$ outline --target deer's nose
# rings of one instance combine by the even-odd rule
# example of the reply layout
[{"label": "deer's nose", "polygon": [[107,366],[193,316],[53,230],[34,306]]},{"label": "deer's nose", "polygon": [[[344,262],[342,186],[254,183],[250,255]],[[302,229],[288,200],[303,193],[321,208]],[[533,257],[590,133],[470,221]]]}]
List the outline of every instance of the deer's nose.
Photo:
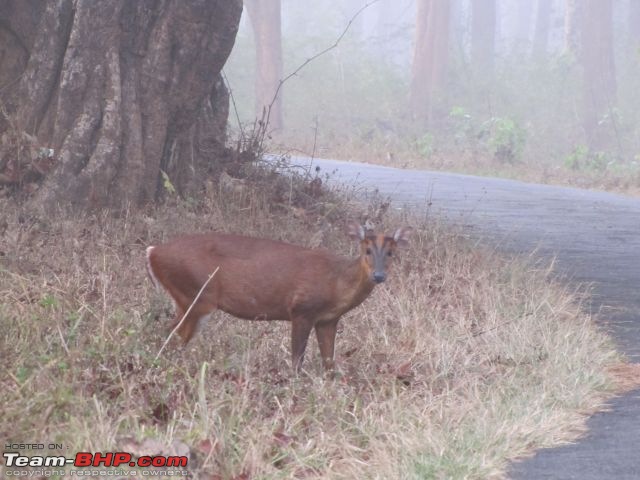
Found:
[{"label": "deer's nose", "polygon": [[383,272],[377,272],[377,271],[373,273],[373,280],[377,283],[381,283],[385,281],[386,279],[386,274]]}]

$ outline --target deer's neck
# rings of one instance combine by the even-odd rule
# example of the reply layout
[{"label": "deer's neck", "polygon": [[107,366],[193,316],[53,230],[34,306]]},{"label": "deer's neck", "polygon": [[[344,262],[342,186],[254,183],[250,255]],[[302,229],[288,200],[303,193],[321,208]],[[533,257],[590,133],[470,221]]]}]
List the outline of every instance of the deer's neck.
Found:
[{"label": "deer's neck", "polygon": [[374,288],[375,284],[370,278],[368,270],[365,267],[361,258],[357,258],[349,261],[345,269],[342,281],[338,283],[339,292],[348,304],[349,309],[353,308],[364,301]]}]

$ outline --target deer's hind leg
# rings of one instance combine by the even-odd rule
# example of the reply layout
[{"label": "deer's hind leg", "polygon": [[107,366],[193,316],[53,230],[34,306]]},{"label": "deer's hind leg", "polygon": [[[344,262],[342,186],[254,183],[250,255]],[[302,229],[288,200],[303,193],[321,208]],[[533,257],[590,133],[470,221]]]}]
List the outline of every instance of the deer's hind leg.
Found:
[{"label": "deer's hind leg", "polygon": [[170,330],[173,331],[177,326],[177,333],[181,338],[184,346],[185,346],[199,330],[202,325],[208,320],[213,312],[213,309],[209,309],[194,307],[184,319],[184,311],[181,309],[176,309],[176,316]]},{"label": "deer's hind leg", "polygon": [[[193,304],[193,299],[183,295],[173,299],[176,307],[176,315],[173,323],[171,327],[172,332],[177,326],[177,332],[185,346],[198,331],[200,326],[206,321],[217,308],[217,293],[215,290],[207,289],[201,295],[195,304]],[[189,313],[185,317],[185,312]]]}]

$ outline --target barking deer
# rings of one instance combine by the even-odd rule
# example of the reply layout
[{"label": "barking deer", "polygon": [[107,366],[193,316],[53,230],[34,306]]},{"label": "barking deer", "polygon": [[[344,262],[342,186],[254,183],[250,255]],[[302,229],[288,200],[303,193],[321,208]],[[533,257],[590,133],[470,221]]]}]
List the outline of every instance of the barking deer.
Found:
[{"label": "barking deer", "polygon": [[[174,329],[191,306],[190,311],[177,330],[185,344],[192,338],[199,324],[217,309],[242,319],[257,320],[287,320],[291,322],[291,345],[292,365],[295,372],[300,370],[310,331],[315,329],[324,368],[332,371],[334,367],[334,347],[338,321],[342,315],[359,305],[369,296],[376,284],[384,282],[396,248],[407,244],[412,227],[401,227],[390,236],[373,232],[356,223],[348,225],[347,233],[351,238],[360,242],[360,255],[356,258],[341,257],[322,249],[311,249],[277,241],[230,234],[214,233],[183,236],[165,244],[147,247],[147,269],[156,286],[162,286],[173,300],[176,311]],[[193,306],[191,305],[210,276],[217,269],[216,273]]]}]

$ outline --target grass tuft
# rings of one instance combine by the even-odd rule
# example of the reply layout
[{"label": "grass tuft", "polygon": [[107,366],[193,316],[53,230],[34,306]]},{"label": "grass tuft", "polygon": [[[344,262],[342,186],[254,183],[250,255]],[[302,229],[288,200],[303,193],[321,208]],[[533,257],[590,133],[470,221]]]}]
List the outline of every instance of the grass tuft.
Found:
[{"label": "grass tuft", "polygon": [[[183,232],[215,230],[277,238],[308,246],[321,245],[344,254],[355,252],[339,229],[337,212],[350,208],[338,197],[308,193],[314,201],[290,203],[300,192],[280,190],[281,202],[273,202],[273,192],[247,184],[231,193],[213,187],[204,202],[196,207],[187,202],[141,214],[71,216],[62,213],[47,217],[4,203],[5,227],[0,242],[0,352],[6,374],[0,377],[0,438],[10,442],[62,442],[71,451],[186,451],[190,455],[189,469],[201,478],[487,478],[501,475],[510,459],[526,454],[533,448],[567,442],[584,430],[585,414],[597,410],[616,388],[615,373],[621,362],[610,341],[581,310],[577,296],[551,280],[548,269],[472,246],[436,223],[419,229],[384,284],[363,305],[343,317],[337,339],[338,378],[325,380],[314,337],[308,345],[304,376],[290,378],[288,322],[244,322],[218,312],[186,349],[171,342],[156,360],[168,332],[171,303],[146,279],[144,247]],[[384,213],[382,221],[389,229],[407,221]]]}]

